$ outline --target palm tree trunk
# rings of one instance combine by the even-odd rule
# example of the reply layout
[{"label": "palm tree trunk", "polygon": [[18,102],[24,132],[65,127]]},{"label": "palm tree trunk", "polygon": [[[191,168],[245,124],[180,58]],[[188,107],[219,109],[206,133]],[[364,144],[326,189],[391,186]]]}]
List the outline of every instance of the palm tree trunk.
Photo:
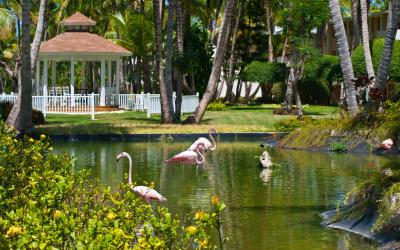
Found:
[{"label": "palm tree trunk", "polygon": [[[172,94],[173,76],[172,60],[173,46],[174,17],[175,7],[175,0],[169,0],[168,3],[168,22],[167,26],[166,49],[166,91],[168,100],[168,104],[169,112],[174,116],[173,98]],[[170,123],[174,121],[174,117],[173,117],[167,122]]]},{"label": "palm tree trunk", "polygon": [[[183,56],[184,49],[183,40],[184,35],[183,34],[183,15],[182,0],[176,0],[176,39],[177,51],[179,55],[179,56]],[[182,97],[183,82],[185,81],[185,77],[183,73],[178,69],[176,72],[177,81],[176,86],[176,90],[175,111],[175,120],[176,122],[180,122],[181,111]]]},{"label": "palm tree trunk", "polygon": [[156,66],[158,74],[159,84],[160,89],[161,115],[161,123],[171,123],[173,120],[173,112],[171,107],[172,105],[172,95],[169,97],[167,88],[164,77],[164,70],[162,64],[162,29],[160,4],[160,0],[153,0],[153,5],[155,29],[156,49]]},{"label": "palm tree trunk", "polygon": [[31,56],[31,75],[33,75],[35,68],[39,50],[41,42],[43,36],[44,24],[44,20],[47,2],[47,0],[40,0],[40,5],[39,10],[38,17],[34,39],[32,43]]},{"label": "palm tree trunk", "polygon": [[270,4],[270,0],[266,0],[266,20],[268,36],[268,57],[270,62],[274,61],[274,51],[272,37],[273,39],[274,28],[272,22],[272,18]]},{"label": "palm tree trunk", "polygon": [[340,9],[339,0],[329,0],[329,8],[331,13],[334,29],[336,40],[338,54],[344,78],[344,84],[346,97],[347,110],[352,118],[358,113],[358,109],[356,97],[355,88],[351,81],[354,77],[354,73],[350,56],[349,48],[346,35],[343,21]]},{"label": "palm tree trunk", "polygon": [[225,15],[218,41],[217,45],[215,58],[210,76],[206,90],[196,110],[193,115],[186,120],[188,122],[193,122],[200,123],[204,115],[207,106],[209,102],[213,96],[217,83],[220,77],[222,64],[224,59],[224,54],[226,47],[226,42],[229,31],[229,27],[235,6],[235,0],[227,0],[225,11]]},{"label": "palm tree trunk", "polygon": [[32,116],[32,88],[31,65],[30,30],[30,0],[22,0],[22,32],[21,55],[21,62],[17,59],[17,63],[21,63],[19,70],[19,90],[18,94],[17,99],[8,117],[6,122],[8,126],[15,129],[18,134],[24,134],[29,133],[33,129]]},{"label": "palm tree trunk", "polygon": [[353,35],[352,46],[352,50],[353,50],[361,43],[360,26],[360,17],[359,13],[360,5],[360,1],[366,1],[364,0],[351,0],[352,13]]},{"label": "palm tree trunk", "polygon": [[142,67],[144,87],[144,93],[152,93],[151,85],[150,72],[149,65],[149,61],[148,56],[144,55],[142,61]]},{"label": "palm tree trunk", "polygon": [[215,38],[217,25],[220,12],[222,6],[223,0],[218,0],[215,16],[215,18],[214,23],[212,20],[212,25],[210,27],[211,30],[210,31],[211,37],[210,35],[211,45],[214,46],[215,46]]},{"label": "palm tree trunk", "polygon": [[234,67],[236,63],[236,41],[237,39],[238,29],[240,22],[244,2],[245,1],[241,0],[239,5],[239,9],[237,13],[232,39],[232,40],[229,63],[228,73],[228,77],[226,83],[227,88],[226,95],[226,99],[227,101],[232,103],[234,101],[233,98],[233,85],[235,73],[234,71]]},{"label": "palm tree trunk", "polygon": [[[394,44],[397,31],[400,20],[400,0],[394,0],[390,5],[385,38],[384,43],[383,49],[378,70],[377,77],[373,88],[377,88],[379,91],[383,92],[386,87],[390,68],[393,51]],[[374,105],[376,110],[381,99],[378,98],[377,100],[374,100]]]}]

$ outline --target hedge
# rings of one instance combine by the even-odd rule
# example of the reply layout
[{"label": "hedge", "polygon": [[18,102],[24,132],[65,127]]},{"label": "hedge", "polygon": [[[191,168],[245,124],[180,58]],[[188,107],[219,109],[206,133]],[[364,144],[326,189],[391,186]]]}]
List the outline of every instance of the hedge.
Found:
[{"label": "hedge", "polygon": [[[400,41],[395,41],[390,70],[389,73],[389,79],[400,83]],[[351,56],[354,70],[355,77],[363,74],[367,74],[365,63],[363,48],[363,45],[359,45],[353,52]],[[372,43],[372,57],[374,69],[376,74],[378,73],[379,63],[383,48],[384,43],[384,39],[375,39]]]},{"label": "hedge", "polygon": [[268,62],[254,61],[246,66],[243,73],[241,77],[244,81],[256,82],[261,83],[274,83],[284,81],[285,77],[285,71],[286,67],[285,64],[280,63],[276,62]]}]

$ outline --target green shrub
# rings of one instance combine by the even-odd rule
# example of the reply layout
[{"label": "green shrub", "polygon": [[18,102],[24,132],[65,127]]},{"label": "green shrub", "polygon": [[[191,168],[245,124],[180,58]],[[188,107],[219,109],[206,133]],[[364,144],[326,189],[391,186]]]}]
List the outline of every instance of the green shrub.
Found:
[{"label": "green shrub", "polygon": [[210,111],[221,111],[225,109],[226,105],[224,102],[220,101],[213,101],[215,102],[211,102],[207,107],[207,110]]},{"label": "green shrub", "polygon": [[266,62],[254,61],[246,66],[243,73],[240,77],[245,81],[255,82],[262,83],[273,83],[277,82],[284,81],[285,77],[285,72],[286,68],[285,64],[280,63],[276,62]]},{"label": "green shrub", "polygon": [[346,152],[348,150],[347,146],[344,142],[338,141],[336,143],[336,141],[331,144],[331,150],[335,152]]},{"label": "green shrub", "polygon": [[[0,102],[0,119],[3,121],[5,121],[10,113],[13,106],[13,103],[9,102]],[[37,110],[32,109],[32,118],[33,124],[38,125],[44,124],[45,122],[45,118],[42,112]]]},{"label": "green shrub", "polygon": [[310,124],[317,124],[318,122],[317,120],[309,116],[305,116],[301,119],[295,118],[284,119],[279,121],[274,124],[276,131],[283,132],[290,132],[295,130],[298,128],[303,127]]},{"label": "green shrub", "polygon": [[[392,58],[389,74],[389,79],[400,83],[400,41],[395,41]],[[351,57],[353,65],[355,77],[363,74],[367,74],[366,69],[363,49],[363,45],[361,44],[354,50]],[[373,65],[376,73],[377,73],[382,52],[383,51],[384,39],[374,39],[372,45],[372,55]]]},{"label": "green shrub", "polygon": [[286,86],[284,82],[279,82],[274,84],[273,85],[271,90],[272,96],[272,101],[275,103],[281,103],[284,98],[286,89]]},{"label": "green shrub", "polygon": [[319,80],[321,79],[311,78],[303,78],[305,79],[301,79],[298,83],[298,87],[300,95],[300,97],[303,103],[314,104],[319,104],[324,105],[328,104],[329,99],[330,95],[330,91],[328,86],[325,81]]},{"label": "green shrub", "polygon": [[159,207],[155,210],[136,196],[127,184],[121,184],[115,190],[111,191],[110,187],[104,188],[98,182],[94,182],[87,171],[79,172],[74,171],[74,160],[66,155],[57,155],[53,153],[48,141],[45,136],[41,135],[39,141],[27,137],[18,140],[11,134],[6,131],[4,125],[0,123],[0,245],[5,249],[139,249],[184,249],[193,248],[194,244],[203,248],[212,247],[211,238],[211,230],[215,229],[220,230],[219,214],[225,205],[213,196],[211,213],[200,211],[193,215],[187,217],[184,224],[180,224],[176,216],[172,216],[166,208]]},{"label": "green shrub", "polygon": [[334,81],[342,78],[342,74],[340,65],[339,60],[337,56],[325,55],[321,57],[314,57],[306,61],[304,68],[304,78],[313,79],[318,79],[327,83],[330,84]]}]

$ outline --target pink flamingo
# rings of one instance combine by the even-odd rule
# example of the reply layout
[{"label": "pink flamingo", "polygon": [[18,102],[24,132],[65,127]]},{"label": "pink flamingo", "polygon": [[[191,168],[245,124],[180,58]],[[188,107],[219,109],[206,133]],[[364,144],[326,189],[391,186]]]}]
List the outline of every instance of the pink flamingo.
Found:
[{"label": "pink flamingo", "polygon": [[200,142],[200,144],[199,142],[194,150],[195,151],[189,150],[187,150],[180,153],[167,160],[164,161],[167,163],[177,163],[190,164],[195,163],[198,165],[202,165],[205,161],[205,159],[201,151],[204,151],[205,149],[204,143]]},{"label": "pink flamingo", "polygon": [[209,149],[213,152],[216,148],[216,143],[212,135],[212,133],[217,133],[216,129],[214,128],[210,128],[208,131],[208,133],[210,140],[206,139],[208,138],[202,137],[198,138],[189,148],[188,150],[190,151],[194,151],[199,143],[203,143],[206,151]]},{"label": "pink flamingo", "polygon": [[162,202],[167,201],[167,199],[157,192],[157,191],[146,186],[137,186],[133,187],[132,178],[132,160],[131,156],[127,153],[125,152],[121,152],[117,157],[117,161],[118,163],[119,159],[124,157],[128,158],[129,164],[129,171],[128,182],[132,190],[139,196],[143,199],[148,202],[153,201]]},{"label": "pink flamingo", "polygon": [[380,148],[387,150],[391,149],[393,147],[394,143],[395,142],[391,139],[387,139],[385,140],[381,143]]}]

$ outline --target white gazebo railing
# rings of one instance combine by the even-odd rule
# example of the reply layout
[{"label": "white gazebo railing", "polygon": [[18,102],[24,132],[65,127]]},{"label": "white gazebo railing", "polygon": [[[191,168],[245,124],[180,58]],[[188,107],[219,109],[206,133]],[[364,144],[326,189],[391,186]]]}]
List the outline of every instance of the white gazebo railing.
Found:
[{"label": "white gazebo railing", "polygon": [[[75,95],[53,96],[32,96],[32,108],[43,112],[44,115],[49,114],[90,114],[94,120],[95,106],[100,106],[100,98],[98,94],[93,94],[89,95]],[[120,94],[118,95],[113,95],[110,105],[119,107],[121,109],[136,111],[146,112],[149,119],[152,114],[161,114],[160,94]],[[182,96],[181,113],[194,112],[199,103],[199,96],[198,93],[195,95],[188,95]],[[17,97],[14,93],[8,94],[4,93],[0,95],[0,102],[4,101],[15,102]],[[173,105],[175,105],[176,96],[174,92],[173,99]]]}]

